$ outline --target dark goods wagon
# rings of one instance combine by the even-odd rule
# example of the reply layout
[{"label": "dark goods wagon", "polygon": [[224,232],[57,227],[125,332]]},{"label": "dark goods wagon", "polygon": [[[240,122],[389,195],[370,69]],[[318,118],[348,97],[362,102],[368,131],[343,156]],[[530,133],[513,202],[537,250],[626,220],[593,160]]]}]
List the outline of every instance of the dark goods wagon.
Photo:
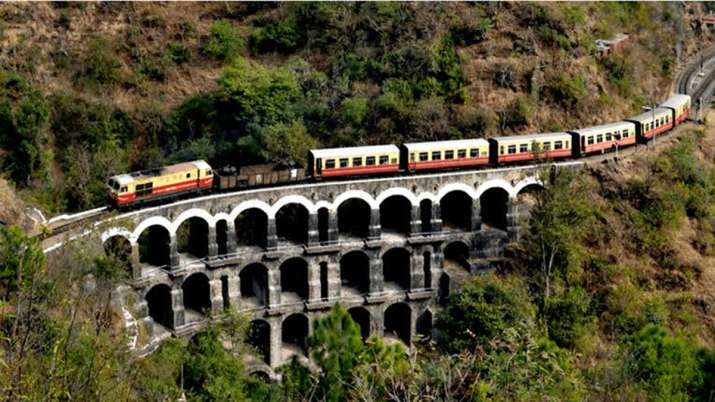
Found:
[{"label": "dark goods wagon", "polygon": [[274,164],[262,164],[237,167],[227,166],[216,172],[216,182],[219,190],[223,190],[242,189],[302,182],[305,178],[305,169],[296,165]]}]

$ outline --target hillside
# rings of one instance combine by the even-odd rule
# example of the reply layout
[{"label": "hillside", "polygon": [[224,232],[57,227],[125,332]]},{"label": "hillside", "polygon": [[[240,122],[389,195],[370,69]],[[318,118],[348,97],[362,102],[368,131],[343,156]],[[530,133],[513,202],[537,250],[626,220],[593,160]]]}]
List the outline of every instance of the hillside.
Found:
[{"label": "hillside", "polygon": [[[0,142],[6,174],[27,200],[50,213],[81,210],[104,203],[103,181],[110,174],[194,158],[205,158],[217,166],[304,158],[307,147],[344,145],[485,136],[565,129],[621,118],[666,95],[678,66],[674,44],[682,43],[681,59],[697,51],[710,35],[691,28],[691,21],[702,12],[700,4],[581,4],[461,4],[353,3],[337,4],[185,3],[179,4],[49,3],[1,5],[0,98],[6,129]],[[594,39],[611,37],[621,31],[631,35],[624,51],[604,59],[597,57]]]}]

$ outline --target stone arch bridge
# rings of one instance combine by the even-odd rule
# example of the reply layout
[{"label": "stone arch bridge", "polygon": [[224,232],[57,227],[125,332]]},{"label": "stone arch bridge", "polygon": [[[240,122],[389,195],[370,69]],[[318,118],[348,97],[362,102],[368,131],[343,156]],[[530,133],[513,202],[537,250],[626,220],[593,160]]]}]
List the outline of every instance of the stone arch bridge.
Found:
[{"label": "stone arch bridge", "polygon": [[522,196],[541,186],[539,176],[542,168],[533,166],[315,183],[211,195],[125,213],[111,219],[100,235],[105,251],[122,257],[132,278],[122,292],[128,312],[149,341],[136,347],[147,351],[167,335],[192,336],[212,316],[219,316],[224,309],[237,309],[251,317],[249,341],[259,350],[252,369],[268,373],[294,355],[307,356],[305,339],[312,329],[311,321],[325,313],[336,301],[344,305],[359,325],[363,335],[380,334],[409,344],[419,335],[431,334],[433,315],[461,278],[491,266],[501,258],[505,245],[518,236],[517,220],[525,211]]}]

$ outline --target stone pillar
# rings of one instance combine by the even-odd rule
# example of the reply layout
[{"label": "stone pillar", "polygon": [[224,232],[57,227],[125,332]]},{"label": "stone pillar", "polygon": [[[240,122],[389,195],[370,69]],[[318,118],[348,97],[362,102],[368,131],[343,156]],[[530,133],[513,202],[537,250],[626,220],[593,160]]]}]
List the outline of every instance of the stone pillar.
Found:
[{"label": "stone pillar", "polygon": [[410,260],[410,290],[420,289],[424,288],[424,273],[423,256],[418,254],[419,255],[411,255]]},{"label": "stone pillar", "polygon": [[280,273],[278,269],[272,267],[268,267],[268,303],[269,307],[277,306],[281,304],[281,294]]},{"label": "stone pillar", "polygon": [[277,368],[282,362],[282,339],[281,335],[282,325],[282,316],[269,317],[267,320],[270,326],[269,343],[269,365],[273,368]]},{"label": "stone pillar", "polygon": [[140,260],[139,245],[140,244],[136,243],[131,245],[130,261],[131,275],[131,279],[140,279],[142,271],[142,266]]},{"label": "stone pillar", "polygon": [[227,276],[228,284],[228,298],[229,296],[228,304],[230,308],[235,308],[239,305],[240,301],[240,276],[233,274]]},{"label": "stone pillar", "polygon": [[379,239],[381,236],[380,209],[371,209],[370,214],[370,220],[368,230],[368,238],[373,239]]},{"label": "stone pillar", "polygon": [[236,254],[237,250],[237,240],[236,235],[235,224],[233,220],[227,220],[226,233],[226,248],[227,254]]},{"label": "stone pillar", "polygon": [[419,204],[415,205],[412,205],[411,212],[410,230],[410,234],[414,234],[422,232],[421,223],[421,209]]},{"label": "stone pillar", "polygon": [[328,298],[331,299],[339,298],[341,295],[341,282],[339,268],[339,264],[334,262],[328,262]]},{"label": "stone pillar", "polygon": [[370,313],[370,335],[384,336],[384,310],[382,305],[378,304],[373,306],[366,306],[366,307]]},{"label": "stone pillar", "polygon": [[178,268],[180,261],[176,236],[174,233],[170,235],[169,245],[170,267],[173,268]]},{"label": "stone pillar", "polygon": [[277,243],[278,241],[276,229],[276,223],[274,217],[269,217],[267,223],[267,229],[266,234],[267,232],[266,247],[268,249],[273,249],[277,248]]},{"label": "stone pillar", "polygon": [[329,209],[328,222],[328,233],[327,240],[330,242],[334,242],[338,241],[338,237],[339,233],[337,217],[337,211]]},{"label": "stone pillar", "polygon": [[212,259],[217,257],[218,253],[217,232],[217,226],[215,225],[213,226],[209,226],[208,231],[208,259]]},{"label": "stone pillar", "polygon": [[321,296],[320,265],[309,264],[308,269],[308,301],[312,302],[321,301]]},{"label": "stone pillar", "polygon": [[223,295],[222,288],[222,283],[220,279],[213,279],[209,281],[209,288],[211,304],[211,315],[214,316],[219,314],[222,312],[224,305]]},{"label": "stone pillar", "polygon": [[481,214],[481,204],[480,199],[472,200],[472,209],[471,214],[470,231],[477,231],[481,230],[481,225],[482,221]]},{"label": "stone pillar", "polygon": [[431,219],[430,224],[432,232],[442,232],[442,223],[440,206],[439,202],[433,202],[431,209]]},{"label": "stone pillar", "polygon": [[183,302],[183,290],[179,287],[171,290],[171,295],[173,318],[173,329],[175,330],[180,327],[184,325],[185,321],[184,307]]},{"label": "stone pillar", "polygon": [[514,197],[510,197],[507,204],[507,212],[506,216],[507,226],[507,232],[510,240],[517,241],[519,240],[519,230],[518,225],[519,209],[518,200]]},{"label": "stone pillar", "polygon": [[370,258],[369,263],[369,282],[369,293],[372,294],[382,293],[384,290],[384,283],[383,266],[381,258]]},{"label": "stone pillar", "polygon": [[443,270],[443,261],[444,257],[441,251],[435,249],[431,256],[431,289],[438,289],[439,285],[439,281]]},{"label": "stone pillar", "polygon": [[310,213],[308,219],[308,242],[307,240],[308,245],[315,245],[319,243],[319,221],[317,213]]}]

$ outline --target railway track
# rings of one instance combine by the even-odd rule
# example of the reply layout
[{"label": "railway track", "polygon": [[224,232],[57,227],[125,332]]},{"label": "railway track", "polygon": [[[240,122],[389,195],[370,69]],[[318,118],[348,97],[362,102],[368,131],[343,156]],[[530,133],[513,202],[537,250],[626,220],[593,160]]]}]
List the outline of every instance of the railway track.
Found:
[{"label": "railway track", "polygon": [[[695,103],[706,95],[703,103],[707,104],[710,100],[709,98],[715,89],[715,44],[702,51],[698,58],[698,62],[691,64],[678,75],[675,87],[677,93],[689,94]],[[50,238],[56,238],[74,229],[89,226],[110,216],[112,212],[105,206],[73,214],[65,214],[54,217],[45,222],[42,230],[37,234],[43,242],[47,241],[51,242]],[[605,160],[603,155],[595,155],[578,159],[584,162],[597,162]],[[633,154],[624,148],[622,156]],[[700,64],[702,59],[703,71],[701,72]]]}]

